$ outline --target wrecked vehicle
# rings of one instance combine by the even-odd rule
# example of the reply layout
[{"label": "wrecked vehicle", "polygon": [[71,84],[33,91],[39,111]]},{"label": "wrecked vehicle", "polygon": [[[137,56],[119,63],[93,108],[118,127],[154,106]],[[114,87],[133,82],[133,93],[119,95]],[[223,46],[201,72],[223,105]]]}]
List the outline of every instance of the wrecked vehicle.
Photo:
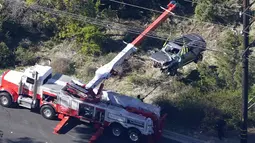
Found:
[{"label": "wrecked vehicle", "polygon": [[185,35],[170,41],[165,44],[161,50],[153,53],[150,57],[150,59],[154,61],[153,66],[156,68],[160,68],[161,71],[168,74],[172,76],[176,75],[178,69],[192,62],[198,63],[196,62],[202,61],[203,57],[203,53],[206,49],[206,44],[205,40],[199,35],[194,33]]}]

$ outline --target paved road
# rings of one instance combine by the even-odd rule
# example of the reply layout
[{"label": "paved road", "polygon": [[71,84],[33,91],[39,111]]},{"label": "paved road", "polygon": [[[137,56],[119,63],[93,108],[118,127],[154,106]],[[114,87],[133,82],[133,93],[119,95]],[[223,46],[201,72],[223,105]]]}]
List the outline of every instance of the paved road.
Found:
[{"label": "paved road", "polygon": [[[0,140],[1,143],[87,143],[93,132],[92,129],[85,125],[81,124],[74,127],[71,125],[64,130],[64,134],[58,135],[53,134],[52,131],[59,121],[54,121],[48,120],[43,118],[40,114],[31,112],[28,109],[6,108],[0,106],[0,130],[3,131],[3,136]],[[114,138],[109,137],[109,135],[103,135],[97,143],[111,143],[115,142],[130,143],[126,139],[118,140]],[[164,137],[160,143],[178,143],[176,142],[165,138]]]}]

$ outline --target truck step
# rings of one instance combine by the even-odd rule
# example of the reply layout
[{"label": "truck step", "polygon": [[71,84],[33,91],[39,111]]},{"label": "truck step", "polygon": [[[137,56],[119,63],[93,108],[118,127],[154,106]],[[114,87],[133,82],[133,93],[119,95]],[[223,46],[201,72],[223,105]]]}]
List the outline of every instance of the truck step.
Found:
[{"label": "truck step", "polygon": [[17,102],[19,106],[31,109],[32,102],[32,98],[28,97],[25,97],[21,95],[18,97],[18,102]]}]

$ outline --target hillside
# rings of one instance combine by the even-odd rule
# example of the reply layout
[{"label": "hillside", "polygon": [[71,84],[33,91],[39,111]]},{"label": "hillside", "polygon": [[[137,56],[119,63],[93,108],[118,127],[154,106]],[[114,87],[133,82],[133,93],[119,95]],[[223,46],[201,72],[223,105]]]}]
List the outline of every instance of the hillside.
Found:
[{"label": "hillside", "polygon": [[[106,81],[106,89],[113,90],[131,96],[142,95],[147,103],[156,104],[162,107],[163,111],[169,114],[167,122],[173,131],[184,128],[188,130],[201,130],[209,132],[214,130],[215,122],[218,117],[225,117],[229,130],[238,130],[240,122],[241,96],[241,68],[242,36],[240,32],[242,28],[238,14],[241,2],[237,0],[193,0],[194,4],[188,0],[178,0],[179,5],[175,12],[176,15],[172,16],[143,41],[137,52],[119,70],[119,75]],[[55,72],[71,75],[87,83],[94,75],[96,68],[110,61],[125,45],[123,41],[130,42],[160,14],[160,6],[166,6],[169,0],[135,0],[131,1],[125,0],[42,0],[38,3],[34,0],[0,0],[2,7],[0,15],[0,42],[1,53],[0,66],[1,70],[26,67],[50,59]],[[167,38],[173,39],[188,33],[198,33],[207,41],[207,49],[204,55],[204,60],[198,64],[192,63],[179,70],[182,75],[175,77],[170,77],[163,74],[158,70],[152,67],[152,63],[149,59],[150,51],[161,48]],[[250,97],[254,96],[255,88],[255,71],[253,53],[250,54]],[[255,119],[255,114],[251,111],[249,115],[249,127],[253,127]],[[237,33],[232,30],[236,26]]]}]

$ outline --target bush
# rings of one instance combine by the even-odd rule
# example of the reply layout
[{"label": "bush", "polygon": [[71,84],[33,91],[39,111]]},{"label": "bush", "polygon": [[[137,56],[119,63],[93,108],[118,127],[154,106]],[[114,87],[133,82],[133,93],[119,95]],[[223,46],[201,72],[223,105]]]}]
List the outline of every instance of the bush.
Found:
[{"label": "bush", "polygon": [[0,45],[0,51],[1,49],[0,56],[0,66],[1,68],[5,68],[9,66],[12,66],[14,62],[13,57],[12,51],[9,49],[5,43],[1,42]]},{"label": "bush", "polygon": [[213,21],[211,20],[215,19],[214,10],[214,8],[206,3],[207,2],[202,2],[198,4],[195,9],[195,16],[198,20],[203,21]]},{"label": "bush", "polygon": [[[177,97],[170,101],[169,94],[162,96],[155,101],[155,103],[162,107],[162,113],[168,113],[168,124],[188,128],[199,128],[203,130],[213,130],[215,126],[216,121],[218,117],[223,117],[226,121],[229,129],[239,129],[241,113],[241,101],[240,91],[220,90],[216,92],[210,93],[205,94],[200,92],[198,89],[193,88],[188,91],[181,94]],[[250,116],[250,123],[254,122],[255,120],[254,116]]]},{"label": "bush", "polygon": [[[195,16],[198,20],[203,21],[211,21],[215,22],[228,23],[235,22],[237,18],[238,15],[230,10],[239,10],[238,7],[237,7],[233,5],[239,2],[235,1],[217,0],[196,0],[194,1],[198,3],[197,4],[195,8]],[[216,6],[215,4],[216,2]]]},{"label": "bush", "polygon": [[101,46],[104,39],[104,36],[100,30],[100,29],[94,26],[90,25],[80,25],[79,23],[72,22],[68,24],[67,24],[61,28],[62,30],[60,31],[58,36],[61,38],[73,38],[77,40],[77,43],[79,43],[81,47],[80,51],[84,54],[89,55],[97,55],[101,54]]},{"label": "bush", "polygon": [[54,72],[63,74],[67,74],[70,75],[75,73],[75,67],[73,61],[72,63],[70,59],[62,58],[58,58],[54,60],[53,60],[51,64],[52,68],[53,68]]},{"label": "bush", "polygon": [[37,62],[34,52],[30,49],[26,49],[20,46],[16,49],[15,54],[15,61],[17,65],[25,66],[29,65],[33,65]]}]

